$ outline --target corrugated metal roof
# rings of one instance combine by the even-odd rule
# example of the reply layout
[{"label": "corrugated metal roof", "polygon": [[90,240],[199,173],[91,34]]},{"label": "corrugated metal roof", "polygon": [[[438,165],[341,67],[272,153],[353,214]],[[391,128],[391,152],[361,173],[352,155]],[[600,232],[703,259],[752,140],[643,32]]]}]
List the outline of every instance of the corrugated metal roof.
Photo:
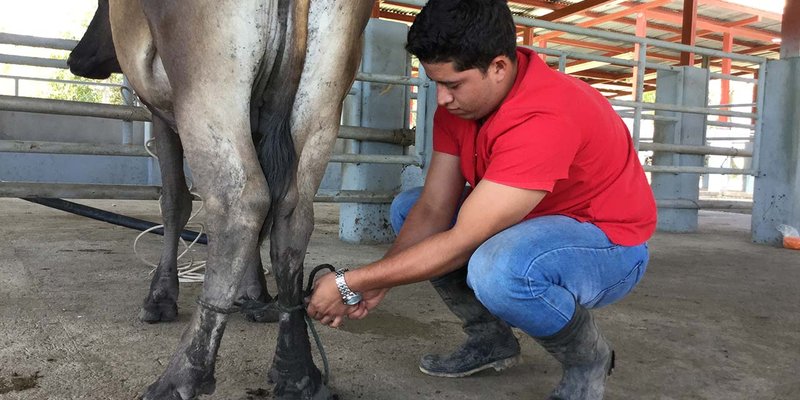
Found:
[{"label": "corrugated metal roof", "polygon": [[[731,5],[723,0],[699,0],[695,46],[719,50],[723,48],[723,31],[730,32],[733,39],[732,52],[778,59],[779,46],[772,39],[780,36],[781,22],[775,20],[778,14],[758,11],[751,6]],[[679,42],[682,34],[683,0],[612,0],[558,19],[556,22],[582,26],[635,36],[635,12],[625,12],[633,7],[643,10],[647,23],[647,38]],[[552,31],[536,28],[533,45],[537,45],[536,36],[547,39],[547,49],[624,58],[633,47],[631,42],[609,40],[595,37],[560,32],[556,38]],[[581,3],[577,1],[520,0],[507,2],[513,14],[526,17],[547,19],[546,15],[559,9]],[[620,80],[630,80],[631,68],[623,66],[592,64],[591,72],[582,72],[585,76],[606,74],[613,80],[618,73]],[[648,62],[676,64],[680,57],[680,52],[662,48],[648,49]],[[401,6],[391,1],[381,1],[380,8],[383,16],[396,13],[408,16],[418,12],[418,7]],[[752,73],[752,64],[733,61],[733,73],[738,74]],[[618,17],[612,20],[597,23],[597,18],[619,13]],[[716,70],[721,61],[712,57],[710,61]],[[556,57],[548,57],[548,62],[555,65],[559,62]],[[580,60],[570,60],[569,65],[580,64]],[[763,16],[756,18],[754,13],[743,12],[752,11]]]}]

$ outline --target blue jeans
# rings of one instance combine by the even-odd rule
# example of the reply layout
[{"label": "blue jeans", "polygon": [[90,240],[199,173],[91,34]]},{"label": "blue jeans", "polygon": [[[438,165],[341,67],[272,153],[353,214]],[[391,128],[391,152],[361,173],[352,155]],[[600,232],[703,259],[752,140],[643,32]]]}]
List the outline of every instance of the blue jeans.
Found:
[{"label": "blue jeans", "polygon": [[[588,222],[582,223],[566,216],[552,215],[525,220],[498,233],[479,246],[469,259],[467,282],[481,302],[493,314],[534,337],[546,337],[557,333],[572,319],[577,303],[588,309],[605,306],[620,300],[634,288],[645,272],[649,257],[647,243],[631,247],[613,244],[599,228]],[[398,233],[410,210],[421,194],[421,187],[400,193],[391,205],[391,224]]]}]

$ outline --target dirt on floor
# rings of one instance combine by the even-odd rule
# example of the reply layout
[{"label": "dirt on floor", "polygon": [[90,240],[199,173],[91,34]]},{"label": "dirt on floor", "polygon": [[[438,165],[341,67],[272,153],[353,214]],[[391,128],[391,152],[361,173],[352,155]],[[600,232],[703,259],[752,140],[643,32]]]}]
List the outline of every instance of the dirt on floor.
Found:
[{"label": "dirt on floor", "polygon": [[[651,261],[644,279],[632,294],[618,304],[596,311],[600,325],[617,351],[617,366],[608,384],[606,399],[800,399],[800,252],[751,244],[749,232],[750,215],[701,211],[700,231],[692,234],[658,234],[651,240]],[[0,384],[0,399],[134,399],[163,371],[192,312],[200,284],[181,285],[179,320],[173,323],[150,325],[138,321],[137,314],[149,284],[149,268],[137,259],[131,247],[137,232],[13,199],[1,199],[0,204]],[[463,339],[459,322],[447,310],[428,283],[395,288],[377,310],[363,321],[347,321],[341,329],[318,328],[332,368],[330,387],[342,400],[459,399],[543,399],[560,377],[559,365],[532,340],[518,331],[524,354],[522,364],[500,373],[489,371],[464,379],[431,378],[417,371],[420,355],[450,350]],[[237,314],[228,324],[216,365],[217,391],[207,399],[271,399],[266,373],[275,349],[277,326],[250,323]],[[308,269],[321,263],[353,268],[381,257],[387,246],[346,244],[338,240],[338,206],[318,203],[316,229],[305,261]],[[158,220],[158,205],[152,201],[90,201],[85,204],[139,218]],[[151,234],[140,242],[139,251],[150,260],[158,260],[160,238]],[[204,246],[199,246],[192,256],[203,259]]]}]

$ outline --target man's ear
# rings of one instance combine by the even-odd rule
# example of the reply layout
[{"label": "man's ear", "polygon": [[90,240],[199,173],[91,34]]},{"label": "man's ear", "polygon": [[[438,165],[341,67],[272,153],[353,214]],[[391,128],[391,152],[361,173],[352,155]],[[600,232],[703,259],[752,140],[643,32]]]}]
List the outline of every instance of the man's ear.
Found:
[{"label": "man's ear", "polygon": [[500,82],[504,80],[509,76],[511,76],[511,73],[513,66],[511,59],[504,55],[499,55],[492,60],[489,66],[490,75],[494,78],[496,82]]}]

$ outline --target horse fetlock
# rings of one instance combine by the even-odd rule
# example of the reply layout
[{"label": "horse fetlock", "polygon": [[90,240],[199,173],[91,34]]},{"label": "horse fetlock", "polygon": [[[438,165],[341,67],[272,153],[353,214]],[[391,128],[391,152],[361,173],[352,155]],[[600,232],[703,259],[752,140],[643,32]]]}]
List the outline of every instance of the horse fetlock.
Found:
[{"label": "horse fetlock", "polygon": [[145,300],[139,314],[139,319],[144,322],[149,323],[168,322],[173,321],[177,318],[178,310],[177,302],[174,300],[153,301],[149,296]]}]

